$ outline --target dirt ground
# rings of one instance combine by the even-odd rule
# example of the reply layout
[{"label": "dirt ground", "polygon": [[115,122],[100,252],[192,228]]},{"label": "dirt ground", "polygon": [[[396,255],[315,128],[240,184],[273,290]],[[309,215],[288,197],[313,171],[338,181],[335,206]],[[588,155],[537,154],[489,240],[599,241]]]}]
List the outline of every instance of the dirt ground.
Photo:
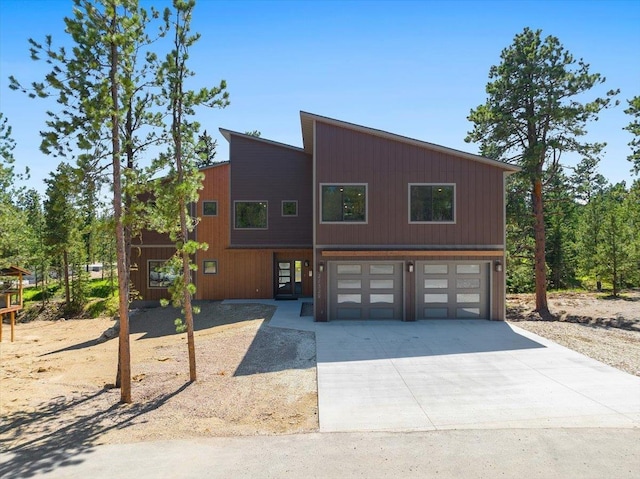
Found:
[{"label": "dirt ground", "polygon": [[[313,333],[273,328],[267,324],[275,308],[258,304],[226,305],[216,302],[205,302],[195,321],[198,381],[189,384],[186,334],[176,334],[173,322],[177,315],[174,309],[157,308],[135,313],[131,320],[131,345],[133,388],[133,405],[120,405],[120,390],[108,388],[115,380],[118,342],[117,338],[97,345],[95,340],[115,322],[109,319],[54,321],[35,321],[16,325],[16,342],[9,343],[9,327],[5,323],[3,341],[0,346],[1,381],[0,394],[0,445],[3,449],[54,463],[62,461],[70,450],[100,444],[188,437],[215,436],[290,434],[318,430],[315,342]],[[552,317],[543,319],[533,312],[533,295],[509,295],[508,300],[508,319],[519,326],[640,377],[640,292],[626,294],[626,299],[603,299],[593,294],[569,293],[549,295]]]},{"label": "dirt ground", "polygon": [[195,319],[196,356],[198,380],[189,384],[186,334],[175,334],[176,310],[156,308],[133,315],[131,319],[132,395],[134,404],[121,406],[119,389],[108,389],[116,379],[118,339],[96,344],[95,339],[115,323],[108,319],[53,321],[37,321],[16,325],[16,342],[8,343],[8,325],[4,325],[6,334],[1,345],[0,442],[4,450],[36,451],[40,453],[72,447],[185,437],[275,434],[294,433],[317,430],[318,425],[314,335],[310,333],[268,327],[268,321],[274,311],[273,307],[253,304],[241,305],[224,305],[212,302],[203,304],[201,313]]},{"label": "dirt ground", "polygon": [[564,292],[560,293],[549,292],[548,299],[551,316],[544,318],[533,312],[535,305],[534,294],[507,295],[507,319],[517,326],[554,341],[604,363],[640,377],[640,291],[631,291],[618,298],[607,297],[601,294]]}]

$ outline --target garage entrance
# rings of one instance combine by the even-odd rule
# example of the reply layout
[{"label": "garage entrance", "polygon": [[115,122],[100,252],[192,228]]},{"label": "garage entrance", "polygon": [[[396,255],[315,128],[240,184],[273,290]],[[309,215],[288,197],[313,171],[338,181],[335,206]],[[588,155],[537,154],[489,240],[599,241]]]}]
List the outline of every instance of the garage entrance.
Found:
[{"label": "garage entrance", "polygon": [[445,319],[467,318],[489,319],[489,263],[481,261],[470,261],[468,262],[417,262],[416,267],[416,319]]},{"label": "garage entrance", "polygon": [[403,319],[403,262],[375,262],[329,262],[329,319]]}]

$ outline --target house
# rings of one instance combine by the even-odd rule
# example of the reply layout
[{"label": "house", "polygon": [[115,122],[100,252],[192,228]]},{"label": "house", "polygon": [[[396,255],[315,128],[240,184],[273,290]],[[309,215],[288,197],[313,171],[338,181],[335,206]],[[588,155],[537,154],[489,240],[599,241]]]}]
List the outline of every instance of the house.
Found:
[{"label": "house", "polygon": [[[195,232],[196,240],[210,244],[208,250],[196,253],[195,299],[272,298],[313,297],[315,321],[339,319],[394,319],[407,321],[434,318],[477,318],[505,320],[505,179],[519,169],[508,164],[402,136],[301,111],[302,148],[223,129],[219,130],[230,144],[229,161],[204,168],[204,186],[194,212],[201,219]],[[175,249],[161,235],[146,232],[137,248],[137,271],[132,271],[132,280],[146,301],[166,297],[170,278],[158,270]]]}]

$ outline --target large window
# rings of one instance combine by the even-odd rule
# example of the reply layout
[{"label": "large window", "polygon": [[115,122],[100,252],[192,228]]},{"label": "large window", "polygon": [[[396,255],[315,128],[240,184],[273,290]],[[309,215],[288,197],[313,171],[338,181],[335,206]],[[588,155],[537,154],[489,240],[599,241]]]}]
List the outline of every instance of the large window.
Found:
[{"label": "large window", "polygon": [[367,186],[364,184],[355,184],[347,185],[323,184],[321,187],[321,222],[354,222],[367,223]]},{"label": "large window", "polygon": [[267,229],[268,207],[268,201],[237,201],[234,203],[235,209],[235,220],[234,224],[236,229]]},{"label": "large window", "polygon": [[167,264],[166,260],[148,260],[148,282],[149,288],[168,288],[173,282],[178,275],[178,271],[176,271]]},{"label": "large window", "polygon": [[217,201],[203,201],[203,216],[217,216]]},{"label": "large window", "polygon": [[409,184],[409,222],[414,223],[451,223],[455,222],[455,185],[451,184]]}]

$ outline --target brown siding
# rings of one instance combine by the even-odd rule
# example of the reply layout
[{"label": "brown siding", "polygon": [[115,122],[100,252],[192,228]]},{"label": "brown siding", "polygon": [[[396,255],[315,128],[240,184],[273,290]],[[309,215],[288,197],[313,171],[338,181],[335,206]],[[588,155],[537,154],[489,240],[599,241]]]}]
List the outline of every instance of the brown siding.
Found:
[{"label": "brown siding", "polygon": [[166,288],[148,288],[148,260],[166,260],[172,257],[175,252],[175,247],[132,247],[132,263],[131,280],[135,288],[139,294],[137,298],[144,301],[157,301],[161,299],[168,299],[170,296]]},{"label": "brown siding", "polygon": [[[231,187],[230,218],[231,244],[235,246],[310,247],[312,243],[312,166],[311,157],[302,151],[232,134],[230,144],[231,172]],[[233,225],[233,202],[243,200],[268,201],[268,230],[234,230]],[[282,200],[298,200],[298,215],[294,217],[282,217],[281,212],[281,204]]]},{"label": "brown siding", "polygon": [[[377,245],[381,246],[400,245],[440,246],[463,245],[501,245],[503,241],[502,218],[503,210],[502,169],[456,156],[323,123],[316,122],[316,192],[320,203],[320,183],[368,183],[368,224],[320,224],[319,207],[316,216],[317,226],[316,245]],[[456,224],[408,224],[408,183],[456,183]]]}]

